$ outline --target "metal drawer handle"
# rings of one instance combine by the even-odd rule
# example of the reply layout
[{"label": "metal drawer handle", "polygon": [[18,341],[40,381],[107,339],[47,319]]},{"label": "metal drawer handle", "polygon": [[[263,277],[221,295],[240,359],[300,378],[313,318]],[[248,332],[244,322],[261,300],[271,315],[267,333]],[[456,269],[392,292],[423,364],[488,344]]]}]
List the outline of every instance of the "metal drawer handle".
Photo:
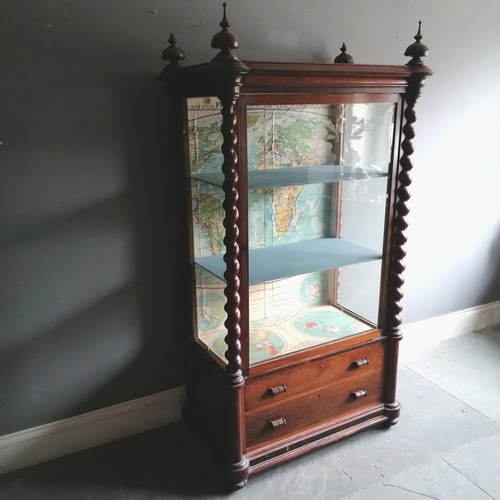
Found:
[{"label": "metal drawer handle", "polygon": [[365,397],[368,395],[368,391],[364,389],[361,389],[352,393],[351,392],[350,398],[355,401],[356,401]]},{"label": "metal drawer handle", "polygon": [[354,361],[351,365],[352,368],[360,368],[369,364],[369,359],[367,358],[361,358],[361,359]]},{"label": "metal drawer handle", "polygon": [[281,384],[276,386],[275,386],[267,389],[267,393],[271,396],[274,396],[287,391],[287,388],[285,384]]},{"label": "metal drawer handle", "polygon": [[279,418],[272,420],[269,421],[268,424],[271,429],[275,429],[287,425],[287,422],[285,418],[283,417],[279,417]]}]

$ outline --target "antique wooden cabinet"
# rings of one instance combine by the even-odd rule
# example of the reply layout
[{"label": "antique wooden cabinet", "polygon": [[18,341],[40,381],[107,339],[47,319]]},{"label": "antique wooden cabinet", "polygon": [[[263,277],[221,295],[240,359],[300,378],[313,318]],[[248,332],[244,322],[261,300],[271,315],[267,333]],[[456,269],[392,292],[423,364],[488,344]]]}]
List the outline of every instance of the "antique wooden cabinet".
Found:
[{"label": "antique wooden cabinet", "polygon": [[210,63],[183,67],[184,55],[172,35],[162,57],[170,62],[160,76],[176,105],[179,128],[178,142],[183,144],[192,308],[192,324],[188,336],[188,368],[186,418],[209,439],[227,466],[229,484],[240,488],[252,474],[323,445],[375,425],[394,425],[401,409],[395,395],[402,292],[406,234],[415,103],[429,69],[421,62],[428,49],[421,42],[420,29],[405,54],[412,59],[402,66],[353,64],[344,44],[334,63],[241,62],[231,51],[238,46],[238,37],[230,31],[224,6],[222,30],[213,37],[212,46],[220,51]]}]

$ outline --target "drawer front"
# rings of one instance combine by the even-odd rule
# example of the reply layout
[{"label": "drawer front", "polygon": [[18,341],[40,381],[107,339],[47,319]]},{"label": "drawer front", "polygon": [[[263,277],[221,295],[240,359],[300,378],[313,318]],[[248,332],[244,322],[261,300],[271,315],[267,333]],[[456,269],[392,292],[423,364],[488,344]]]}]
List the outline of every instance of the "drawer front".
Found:
[{"label": "drawer front", "polygon": [[284,437],[327,421],[336,419],[342,416],[359,411],[382,401],[383,388],[382,370],[377,373],[361,373],[344,381],[314,390],[299,397],[246,414],[246,441],[247,449],[260,444]]},{"label": "drawer front", "polygon": [[338,382],[357,378],[362,374],[377,374],[383,370],[384,344],[378,343],[361,347],[326,358],[299,366],[270,376],[247,382],[245,390],[245,396],[246,412],[276,404],[280,404],[308,392],[332,385]]}]

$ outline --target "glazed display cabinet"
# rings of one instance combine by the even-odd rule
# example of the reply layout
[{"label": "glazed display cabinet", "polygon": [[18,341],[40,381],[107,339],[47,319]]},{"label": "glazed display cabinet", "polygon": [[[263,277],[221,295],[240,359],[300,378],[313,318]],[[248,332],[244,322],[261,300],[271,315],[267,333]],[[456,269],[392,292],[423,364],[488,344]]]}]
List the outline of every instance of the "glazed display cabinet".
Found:
[{"label": "glazed display cabinet", "polygon": [[210,63],[184,67],[184,55],[172,35],[163,57],[170,62],[160,76],[174,103],[184,163],[186,202],[185,220],[188,227],[192,322],[187,333],[188,367],[186,419],[208,439],[226,466],[229,485],[240,488],[250,475],[315,448],[375,425],[389,426],[397,421],[400,407],[396,397],[398,343],[402,337],[400,316],[408,206],[415,102],[430,70],[421,62],[428,49],[421,43],[420,29],[405,54],[412,59],[404,66],[354,64],[344,45],[334,63],[241,62],[231,51],[238,46],[238,37],[229,30],[225,9],[220,32],[213,37],[212,46],[220,51]]}]

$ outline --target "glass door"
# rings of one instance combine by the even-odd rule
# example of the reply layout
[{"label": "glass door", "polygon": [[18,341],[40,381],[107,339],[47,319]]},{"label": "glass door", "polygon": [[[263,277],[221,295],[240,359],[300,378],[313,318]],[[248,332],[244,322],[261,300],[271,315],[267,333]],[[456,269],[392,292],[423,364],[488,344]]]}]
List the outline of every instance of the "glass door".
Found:
[{"label": "glass door", "polygon": [[389,177],[395,114],[395,103],[362,104],[308,104],[250,105],[247,112],[248,174],[248,220],[250,303],[249,357],[251,365],[375,329],[377,325],[385,219],[387,186]]}]

